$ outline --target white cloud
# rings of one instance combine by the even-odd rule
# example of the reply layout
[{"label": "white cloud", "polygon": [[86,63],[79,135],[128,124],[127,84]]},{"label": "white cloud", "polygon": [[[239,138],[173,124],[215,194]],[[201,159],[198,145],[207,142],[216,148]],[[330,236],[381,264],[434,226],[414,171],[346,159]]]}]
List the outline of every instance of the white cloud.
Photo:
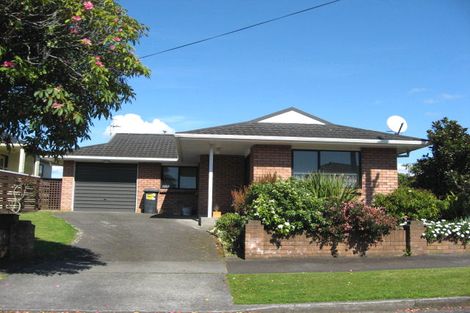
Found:
[{"label": "white cloud", "polygon": [[441,99],[444,100],[454,100],[458,99],[463,98],[463,96],[459,94],[452,94],[446,93],[442,93],[440,96]]},{"label": "white cloud", "polygon": [[428,104],[434,104],[440,101],[436,100],[438,99],[433,98],[429,98],[424,100],[423,99],[423,103]]},{"label": "white cloud", "polygon": [[464,96],[460,94],[442,93],[432,98],[430,98],[423,100],[423,103],[428,104],[433,104],[443,102],[458,100],[459,99],[464,98]]},{"label": "white cloud", "polygon": [[413,94],[420,93],[424,92],[428,90],[427,88],[419,87],[414,87],[416,88],[411,88],[408,92],[408,94]]},{"label": "white cloud", "polygon": [[123,115],[118,115],[114,116],[110,125],[106,129],[104,135],[111,136],[117,133],[150,133],[155,134],[170,133],[174,133],[174,129],[164,122],[159,119],[154,119],[151,121],[144,121],[140,115],[134,114],[127,114]]}]

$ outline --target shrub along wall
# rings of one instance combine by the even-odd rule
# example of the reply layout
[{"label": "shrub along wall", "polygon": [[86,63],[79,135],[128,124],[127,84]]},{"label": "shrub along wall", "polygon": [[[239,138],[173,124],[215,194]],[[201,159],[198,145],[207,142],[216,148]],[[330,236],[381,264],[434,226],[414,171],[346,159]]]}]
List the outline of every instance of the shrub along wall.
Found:
[{"label": "shrub along wall", "polygon": [[[321,246],[304,235],[299,235],[291,237],[287,239],[275,240],[271,234],[265,230],[260,221],[250,220],[245,227],[245,248],[244,255],[246,259],[278,257],[313,257],[326,256],[331,257],[330,246]],[[469,253],[470,249],[463,245],[447,241],[437,242],[428,245],[426,239],[420,237],[425,230],[424,226],[421,222],[413,221],[409,228],[409,245],[412,255],[440,254],[449,253]],[[407,237],[405,229],[399,227],[383,238],[383,241],[371,246],[367,251],[365,255],[372,256],[382,257],[389,256],[401,256],[405,254],[407,247]],[[347,257],[358,256],[344,244],[339,244],[337,248],[338,256]]]}]

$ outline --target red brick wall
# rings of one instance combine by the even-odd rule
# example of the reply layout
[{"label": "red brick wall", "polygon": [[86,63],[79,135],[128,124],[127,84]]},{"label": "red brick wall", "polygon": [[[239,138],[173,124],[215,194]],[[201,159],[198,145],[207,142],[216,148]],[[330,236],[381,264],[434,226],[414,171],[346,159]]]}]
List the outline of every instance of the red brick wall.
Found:
[{"label": "red brick wall", "polygon": [[[223,212],[231,211],[231,204],[232,200],[231,195],[231,191],[239,187],[244,185],[245,177],[245,159],[243,156],[225,155],[215,155],[214,158],[213,197],[213,210],[217,209]],[[199,176],[199,187],[198,208],[200,216],[207,216],[208,184],[208,155],[203,155],[200,157]]]},{"label": "red brick wall", "polygon": [[284,179],[289,178],[292,174],[292,159],[291,146],[287,145],[255,145],[251,148],[250,159],[250,181],[254,181],[262,177],[267,174],[271,174],[275,173]]},{"label": "red brick wall", "polygon": [[158,213],[167,216],[180,216],[183,207],[190,207],[195,211],[197,204],[197,198],[196,191],[192,190],[161,189],[161,165],[157,163],[139,163],[138,166],[137,189],[136,196],[136,213],[142,212],[144,195],[144,189],[149,188],[156,188],[161,190],[158,196],[157,209]]},{"label": "red brick wall", "polygon": [[381,193],[390,193],[398,187],[397,165],[396,156],[397,153],[395,149],[363,148],[361,151],[362,167],[362,194],[365,202],[371,204],[374,194]]},{"label": "red brick wall", "polygon": [[75,161],[64,161],[63,166],[62,190],[61,195],[61,200],[60,211],[72,211],[73,205],[74,185],[75,165]]},{"label": "red brick wall", "polygon": [[[320,246],[304,235],[291,237],[291,238],[281,240],[281,245],[277,246],[272,240],[272,236],[266,231],[259,221],[251,221],[246,225],[245,234],[245,258],[250,259],[256,258],[301,257],[320,257],[318,256],[332,257],[331,253],[330,246]],[[424,231],[424,226],[419,222],[413,222],[411,226],[411,255],[441,254],[448,253],[470,253],[470,249],[462,245],[450,242],[446,242],[429,244],[420,236]],[[365,255],[372,256],[382,257],[389,256],[402,256],[406,250],[405,232],[402,228],[393,231],[380,242],[376,245],[370,247]],[[338,255],[345,257],[358,256],[344,244],[338,245]]]},{"label": "red brick wall", "polygon": [[[141,213],[143,208],[144,189],[149,188],[158,188],[159,190],[161,184],[160,180],[161,174],[161,165],[157,163],[139,163],[137,171],[136,204],[135,213]],[[160,203],[160,201],[157,202]]]},{"label": "red brick wall", "polygon": [[170,217],[175,216],[182,216],[182,208],[191,208],[192,215],[197,215],[197,201],[198,197],[196,191],[190,190],[163,189],[160,192],[158,199],[158,210],[159,214]]}]

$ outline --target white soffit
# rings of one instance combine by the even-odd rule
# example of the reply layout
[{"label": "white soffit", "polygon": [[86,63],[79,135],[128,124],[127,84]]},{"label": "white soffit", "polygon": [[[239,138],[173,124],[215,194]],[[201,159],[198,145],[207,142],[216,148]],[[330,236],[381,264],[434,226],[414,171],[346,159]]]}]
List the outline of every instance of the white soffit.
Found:
[{"label": "white soffit", "polygon": [[258,121],[260,123],[283,123],[306,124],[315,124],[324,125],[324,123],[317,120],[309,116],[300,113],[293,110],[286,112]]}]

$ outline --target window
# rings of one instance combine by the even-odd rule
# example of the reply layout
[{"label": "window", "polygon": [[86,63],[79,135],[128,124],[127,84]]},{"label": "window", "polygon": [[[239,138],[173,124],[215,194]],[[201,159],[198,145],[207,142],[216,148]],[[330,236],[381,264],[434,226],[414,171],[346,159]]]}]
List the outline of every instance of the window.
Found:
[{"label": "window", "polygon": [[9,156],[1,154],[3,155],[0,155],[0,169],[8,169],[8,157]]},{"label": "window", "polygon": [[345,175],[351,182],[351,184],[358,185],[360,181],[360,153],[356,151],[325,151],[303,150],[293,150],[293,176],[298,177],[302,177],[311,173],[318,172],[334,175]]},{"label": "window", "polygon": [[191,167],[181,167],[180,170],[180,175],[179,188],[186,189],[195,189],[197,184],[197,168]]},{"label": "window", "polygon": [[197,189],[197,167],[163,167],[162,174],[162,182],[161,187],[165,189],[171,188],[178,189]]},{"label": "window", "polygon": [[293,160],[294,158],[293,167],[293,172],[295,177],[301,177],[309,174],[318,171],[318,151],[299,151],[293,151]]}]

